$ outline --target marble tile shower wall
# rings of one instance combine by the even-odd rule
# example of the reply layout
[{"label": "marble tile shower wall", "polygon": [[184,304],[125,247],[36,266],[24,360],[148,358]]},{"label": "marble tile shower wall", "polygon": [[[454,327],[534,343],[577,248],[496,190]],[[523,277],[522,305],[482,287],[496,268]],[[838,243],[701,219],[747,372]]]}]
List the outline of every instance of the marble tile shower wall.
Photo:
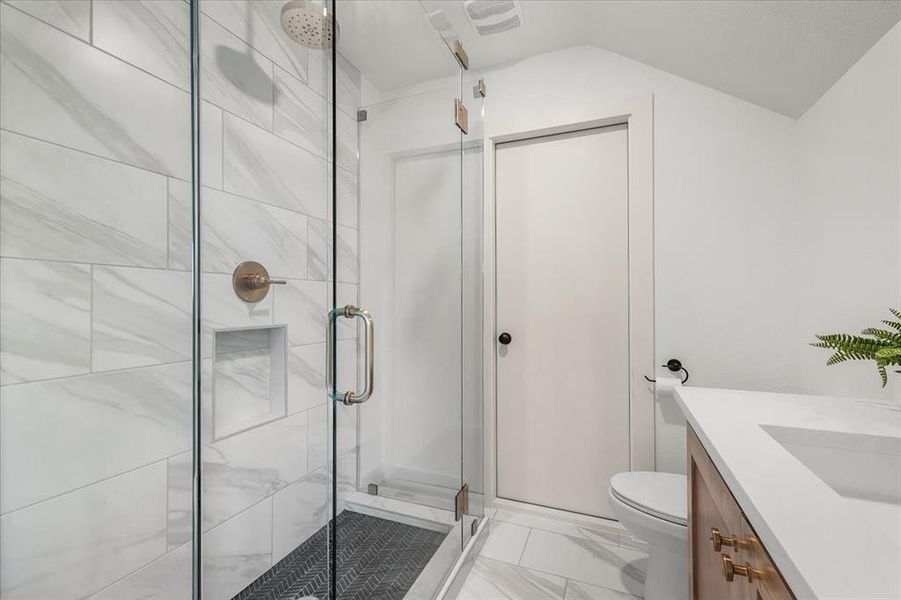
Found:
[{"label": "marble tile shower wall", "polygon": [[[1,0],[0,9],[0,477],[0,598],[86,599],[190,599],[191,308],[189,6],[183,0]],[[320,527],[327,517],[328,418],[323,392],[325,313],[329,304],[330,248],[328,64],[281,34],[278,1],[208,0],[202,6],[203,364],[205,399],[204,575],[208,600],[228,599]],[[213,330],[285,324],[288,387],[280,418],[218,438],[212,420]],[[360,100],[360,75],[343,59],[338,64],[339,108],[338,302],[353,302],[357,298],[356,128],[353,117]],[[259,403],[260,382],[270,377],[268,363],[239,353],[217,365],[217,393],[231,393],[230,405]],[[289,283],[252,307],[235,298],[229,274],[242,260],[258,260]],[[348,493],[356,479],[356,413],[339,412],[339,483]],[[338,343],[342,366],[356,361],[355,330],[344,326]]]}]

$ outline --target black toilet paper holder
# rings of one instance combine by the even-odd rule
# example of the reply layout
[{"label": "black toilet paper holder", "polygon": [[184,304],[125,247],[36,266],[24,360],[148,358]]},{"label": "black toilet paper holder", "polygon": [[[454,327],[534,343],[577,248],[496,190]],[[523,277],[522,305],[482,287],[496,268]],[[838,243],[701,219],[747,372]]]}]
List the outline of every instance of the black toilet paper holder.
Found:
[{"label": "black toilet paper holder", "polygon": [[[689,378],[689,373],[680,360],[676,358],[670,358],[665,364],[660,366],[666,367],[670,371],[676,373],[681,371],[685,374],[681,381],[682,384],[686,383]],[[648,382],[656,383],[656,379],[644,375],[644,377]]]}]

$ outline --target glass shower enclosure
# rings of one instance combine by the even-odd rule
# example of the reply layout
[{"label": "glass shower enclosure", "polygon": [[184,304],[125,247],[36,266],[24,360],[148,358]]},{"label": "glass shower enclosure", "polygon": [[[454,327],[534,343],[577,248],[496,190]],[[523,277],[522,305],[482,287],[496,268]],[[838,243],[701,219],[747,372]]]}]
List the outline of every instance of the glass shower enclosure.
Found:
[{"label": "glass shower enclosure", "polygon": [[[465,69],[452,50],[453,32],[437,31],[419,2],[282,0],[3,0],[0,4],[0,599],[216,600],[266,598],[436,598],[482,517],[481,237],[481,96],[472,89],[480,74]],[[457,104],[466,105],[468,122],[459,126]]]}]

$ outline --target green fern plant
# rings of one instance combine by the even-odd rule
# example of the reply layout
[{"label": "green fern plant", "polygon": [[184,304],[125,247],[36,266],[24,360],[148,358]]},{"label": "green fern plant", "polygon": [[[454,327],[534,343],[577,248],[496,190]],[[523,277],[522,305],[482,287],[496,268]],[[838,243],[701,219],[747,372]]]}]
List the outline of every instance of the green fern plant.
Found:
[{"label": "green fern plant", "polygon": [[851,360],[874,360],[884,388],[887,383],[887,368],[891,366],[901,366],[901,311],[889,309],[893,316],[900,321],[885,320],[881,321],[888,329],[874,328],[868,328],[862,331],[861,335],[841,334],[835,334],[817,335],[818,342],[810,344],[815,347],[831,349],[835,351],[825,364],[832,365]]}]

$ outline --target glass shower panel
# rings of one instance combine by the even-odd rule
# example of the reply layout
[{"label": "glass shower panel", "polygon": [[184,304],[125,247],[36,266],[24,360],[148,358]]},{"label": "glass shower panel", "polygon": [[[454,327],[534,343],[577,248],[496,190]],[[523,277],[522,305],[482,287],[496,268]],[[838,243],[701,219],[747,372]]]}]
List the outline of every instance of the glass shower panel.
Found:
[{"label": "glass shower panel", "polygon": [[[192,365],[191,185],[190,6],[183,1],[11,1],[0,4],[0,483],[0,596],[4,599],[79,599],[190,598],[192,577],[191,529]],[[176,503],[186,489],[188,502]]]},{"label": "glass shower panel", "polygon": [[[331,236],[328,202],[330,49],[321,47],[322,37],[297,39],[281,26],[285,1],[201,0],[200,31],[201,71],[201,261],[203,274],[201,302],[204,405],[202,435],[202,579],[204,600],[268,598],[272,588],[327,599],[329,494],[330,478],[328,469],[329,409],[325,392],[326,320],[329,295],[328,252]],[[170,498],[170,513],[176,514],[190,496],[186,492]]]},{"label": "glass shower panel", "polygon": [[462,360],[462,422],[463,426],[462,457],[463,481],[468,484],[470,493],[468,512],[470,519],[463,523],[462,541],[464,546],[473,534],[472,519],[483,519],[485,510],[484,500],[483,353],[483,305],[484,299],[483,276],[483,159],[484,87],[480,87],[483,75],[475,69],[464,73],[461,96],[468,109],[468,133],[463,137],[462,152]]},{"label": "glass shower panel", "polygon": [[[338,444],[356,447],[358,474],[353,494],[338,505],[338,554],[343,554],[340,511],[374,507],[382,518],[423,525],[433,554],[422,552],[420,545],[411,545],[403,559],[428,570],[427,582],[436,590],[460,553],[460,536],[454,513],[456,497],[462,486],[462,278],[461,166],[460,133],[452,120],[454,102],[460,91],[459,83],[431,91],[364,106],[365,120],[354,124],[359,146],[357,228],[338,225],[338,306],[354,299],[375,319],[375,385],[371,399],[355,408],[338,404]],[[358,389],[363,387],[367,362],[363,325],[339,323],[339,333],[357,344]],[[345,235],[355,235],[354,245],[358,250],[358,283],[341,280],[341,252],[348,247]],[[348,372],[356,366],[338,350],[338,370]],[[358,426],[341,428],[342,416]],[[344,564],[337,562],[339,582]],[[338,464],[339,482],[344,472]]]}]

